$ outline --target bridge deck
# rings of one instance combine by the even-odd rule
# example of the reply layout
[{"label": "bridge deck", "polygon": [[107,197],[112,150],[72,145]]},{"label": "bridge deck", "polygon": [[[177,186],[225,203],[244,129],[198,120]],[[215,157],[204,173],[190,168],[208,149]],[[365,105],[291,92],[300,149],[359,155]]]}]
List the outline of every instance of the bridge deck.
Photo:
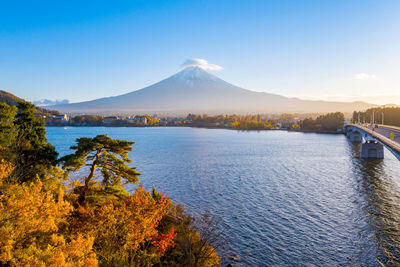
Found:
[{"label": "bridge deck", "polygon": [[[361,125],[357,124],[348,124],[351,126],[358,128],[363,131],[367,133],[384,144],[395,152],[399,155],[400,155],[400,128],[396,127],[383,125],[379,125],[373,132],[372,127],[373,126],[367,126],[365,127]],[[395,135],[395,139],[393,140],[390,139],[390,134],[392,133],[396,134]]]}]

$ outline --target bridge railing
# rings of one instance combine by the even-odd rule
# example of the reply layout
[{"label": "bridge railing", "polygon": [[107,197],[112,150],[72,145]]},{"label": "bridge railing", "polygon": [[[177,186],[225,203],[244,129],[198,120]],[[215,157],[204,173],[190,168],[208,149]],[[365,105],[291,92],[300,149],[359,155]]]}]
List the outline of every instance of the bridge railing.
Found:
[{"label": "bridge railing", "polygon": [[380,124],[376,124],[380,127],[381,127],[397,131],[400,131],[400,127],[388,125]]}]

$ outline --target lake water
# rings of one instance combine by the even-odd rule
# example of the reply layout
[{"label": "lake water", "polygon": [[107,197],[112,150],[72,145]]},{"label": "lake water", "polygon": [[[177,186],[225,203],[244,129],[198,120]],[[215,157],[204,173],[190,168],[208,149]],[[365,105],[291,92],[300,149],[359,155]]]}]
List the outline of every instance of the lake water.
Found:
[{"label": "lake water", "polygon": [[154,185],[158,190],[164,192],[175,202],[186,205],[188,212],[198,215],[207,209],[221,218],[227,244],[222,252],[223,256],[240,255],[241,261],[234,266],[364,266],[397,265],[400,258],[400,163],[387,149],[383,160],[365,161],[358,158],[360,146],[351,144],[343,135],[334,135],[277,131],[240,131],[217,129],[183,128],[161,128],[47,127],[47,137],[61,155],[68,153],[76,138],[107,133],[110,137],[135,141],[130,157],[141,174],[140,180],[148,190]]}]

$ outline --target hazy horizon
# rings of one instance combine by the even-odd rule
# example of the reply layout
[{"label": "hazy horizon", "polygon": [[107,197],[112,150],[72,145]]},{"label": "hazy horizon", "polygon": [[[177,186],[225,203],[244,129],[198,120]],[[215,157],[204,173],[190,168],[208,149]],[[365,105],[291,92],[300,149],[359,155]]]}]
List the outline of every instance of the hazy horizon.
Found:
[{"label": "hazy horizon", "polygon": [[[287,97],[292,98],[298,98],[304,100],[316,100],[338,102],[364,102],[379,105],[396,104],[400,105],[400,95],[354,95],[343,96],[335,95],[319,96],[301,95],[286,95],[278,93],[274,93],[273,90],[269,91],[264,91],[254,90],[251,88],[244,88],[252,91],[259,92],[263,92],[276,94]],[[114,96],[118,96],[114,92],[110,91],[108,95],[98,96],[96,97],[72,101],[70,99],[62,98],[48,99],[44,97],[40,98],[28,99],[29,101],[33,101],[34,103],[39,105],[42,104],[53,105],[58,104],[73,103],[77,103],[81,102],[94,100],[100,98],[105,98]],[[152,81],[140,88],[132,89],[131,90],[127,89],[125,93],[129,93],[140,90],[159,81]],[[183,68],[179,68],[175,74],[179,72]],[[169,77],[164,77],[159,79],[161,80],[165,79]],[[219,73],[212,73],[218,76]],[[209,72],[213,72],[208,69],[207,70]],[[13,93],[12,91],[9,92]]]},{"label": "hazy horizon", "polygon": [[[285,95],[277,93],[276,94],[287,97],[292,98],[297,98],[305,100],[325,101],[338,102],[362,102],[379,105],[397,104],[400,105],[400,95],[353,95],[344,96],[334,95],[320,96],[298,95]],[[91,98],[73,101],[64,98],[56,99],[39,98],[35,99],[28,99],[35,102],[35,104],[45,104],[50,105],[70,103],[77,103],[81,102],[94,100],[100,98],[105,98],[114,96],[118,96],[112,92],[108,92],[111,94],[98,97]],[[207,63],[216,67],[217,71],[224,69],[220,66],[215,64],[208,63],[205,59],[200,59],[205,62],[207,62],[205,66],[200,66],[205,68],[205,70],[217,76],[218,76],[219,72],[215,72],[215,69],[207,67]],[[153,81],[142,87],[130,90],[129,89],[125,92],[128,93],[135,92],[155,83],[159,81]],[[263,92],[272,93],[274,92],[260,91],[254,90],[250,88],[244,88],[252,91],[259,92]],[[175,74],[183,69],[182,64]],[[160,81],[169,78],[165,77],[160,79]]]}]

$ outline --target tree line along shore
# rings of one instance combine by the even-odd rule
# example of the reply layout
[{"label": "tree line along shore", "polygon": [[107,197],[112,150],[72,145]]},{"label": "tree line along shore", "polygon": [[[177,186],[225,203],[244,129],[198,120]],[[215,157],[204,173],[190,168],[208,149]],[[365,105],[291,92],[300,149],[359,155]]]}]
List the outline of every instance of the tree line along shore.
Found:
[{"label": "tree line along shore", "polygon": [[50,117],[44,117],[47,126],[96,126],[119,127],[138,127],[177,126],[230,129],[243,130],[265,130],[284,129],[296,131],[332,132],[336,133],[338,129],[342,128],[344,124],[344,117],[343,113],[337,112],[317,116],[304,114],[290,114],[274,115],[270,116],[261,114],[251,115],[252,114],[242,115],[224,115],[190,114],[185,117],[177,117],[159,118],[156,116],[142,115],[138,115],[130,117],[114,116],[78,115],[71,118],[62,114],[54,115]]},{"label": "tree line along shore", "polygon": [[[223,115],[190,114],[185,117],[166,117],[158,118],[157,116],[139,115],[129,117],[115,116],[78,115],[70,118],[63,114],[52,114],[47,113],[47,120],[45,115],[41,115],[45,120],[47,126],[98,126],[125,127],[180,126],[233,129],[242,130],[261,130],[282,129],[307,132],[340,133],[346,119],[343,113],[338,112],[323,114],[270,114]],[[396,126],[400,126],[400,107],[377,107],[368,109],[364,111],[354,111],[352,115],[348,120],[352,122],[371,122],[374,117],[374,123]]]},{"label": "tree line along shore", "polygon": [[[244,130],[262,130],[283,129],[295,131],[329,133],[339,133],[344,124],[345,118],[344,113],[338,112],[323,114],[312,113],[308,114],[248,114],[226,115],[190,114],[184,117],[175,116],[163,117],[155,115],[150,116],[146,114],[125,116],[104,116],[89,114],[81,114],[70,117],[55,110],[49,110],[44,107],[37,107],[35,111],[36,116],[43,118],[46,126],[97,126],[120,127],[138,127],[169,126],[182,126],[231,129]],[[370,122],[373,111],[375,114],[375,122],[380,123],[384,122],[389,125],[400,126],[400,107],[377,107],[362,111],[354,111],[353,115],[347,119],[355,122],[359,121]],[[0,101],[13,106],[24,100],[6,91],[0,91]]]}]

